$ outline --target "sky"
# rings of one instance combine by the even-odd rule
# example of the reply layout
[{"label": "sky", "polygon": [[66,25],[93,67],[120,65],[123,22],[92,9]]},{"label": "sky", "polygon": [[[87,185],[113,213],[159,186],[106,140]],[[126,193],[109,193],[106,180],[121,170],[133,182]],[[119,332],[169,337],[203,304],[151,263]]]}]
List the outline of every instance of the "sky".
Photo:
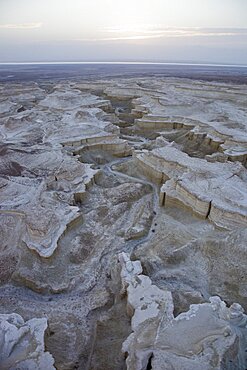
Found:
[{"label": "sky", "polygon": [[231,64],[242,64],[247,65],[247,0],[0,0],[0,62],[28,62],[99,61],[172,62],[208,63]]}]

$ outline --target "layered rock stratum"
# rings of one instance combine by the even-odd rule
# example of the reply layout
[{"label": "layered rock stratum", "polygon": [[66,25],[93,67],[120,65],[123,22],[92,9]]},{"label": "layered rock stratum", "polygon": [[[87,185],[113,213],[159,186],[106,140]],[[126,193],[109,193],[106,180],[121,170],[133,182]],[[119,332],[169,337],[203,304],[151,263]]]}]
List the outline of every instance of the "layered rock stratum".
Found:
[{"label": "layered rock stratum", "polygon": [[246,273],[247,251],[247,171],[247,86],[220,82],[204,82],[190,79],[146,77],[138,78],[101,78],[89,81],[72,80],[5,83],[0,85],[0,255],[0,369],[77,369],[98,370],[243,369],[247,369],[247,282]]}]

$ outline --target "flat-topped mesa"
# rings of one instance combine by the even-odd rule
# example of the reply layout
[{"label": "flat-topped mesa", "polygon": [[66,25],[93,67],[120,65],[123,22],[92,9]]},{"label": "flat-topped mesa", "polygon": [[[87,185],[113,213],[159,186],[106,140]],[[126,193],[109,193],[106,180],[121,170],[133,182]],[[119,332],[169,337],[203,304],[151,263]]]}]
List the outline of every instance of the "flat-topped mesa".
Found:
[{"label": "flat-topped mesa", "polygon": [[148,109],[142,101],[141,98],[137,98],[132,100],[132,104],[134,107],[131,111],[132,116],[134,116],[136,118],[141,118],[144,116],[142,115],[148,114],[149,110]]},{"label": "flat-topped mesa", "polygon": [[[224,154],[225,160],[241,162],[246,168],[247,156],[247,139],[243,136],[235,137],[230,134],[222,133],[215,130],[211,130],[207,135],[205,140],[209,138],[209,145],[220,153]],[[190,134],[194,131],[192,130]],[[204,158],[208,159],[207,157]]]},{"label": "flat-topped mesa", "polygon": [[162,185],[160,191],[160,205],[164,205],[175,204],[189,208],[198,215],[209,219],[217,225],[223,227],[245,226],[247,221],[247,188],[242,176],[246,171],[244,167],[239,163],[210,163],[203,159],[196,158],[192,158],[171,145],[156,149],[150,152],[146,151],[136,152],[135,154],[137,166],[147,175],[153,180]]},{"label": "flat-topped mesa", "polygon": [[106,99],[101,99],[97,96],[87,92],[83,93],[80,90],[67,87],[67,89],[57,86],[55,90],[39,103],[40,106],[51,109],[58,110],[66,111],[78,109],[83,107],[92,108],[92,107],[97,108],[104,108],[109,106],[109,101],[105,100]]},{"label": "flat-topped mesa", "polygon": [[80,135],[76,137],[69,137],[65,140],[61,140],[62,146],[66,148],[70,152],[74,155],[80,155],[86,151],[104,151],[108,153],[118,157],[123,156],[127,156],[131,155],[131,147],[129,146],[127,141],[119,138],[118,132],[116,133],[113,131],[118,131],[114,125],[110,124],[110,127],[107,126],[102,129],[100,128],[96,129],[97,122],[93,125],[92,123],[87,125],[82,126],[82,133],[84,130],[84,136],[81,132]]},{"label": "flat-topped mesa", "polygon": [[240,144],[233,146],[222,144],[221,147],[222,150],[227,159],[233,161],[238,161],[242,163],[246,168],[247,165],[247,145],[243,146],[240,145]]},{"label": "flat-topped mesa", "polygon": [[63,141],[61,143],[63,147],[75,147],[75,148],[86,145],[92,145],[97,144],[101,142],[108,141],[113,141],[117,139],[118,138],[117,135],[107,133],[103,131],[103,132],[96,133],[91,135],[86,135],[73,140],[69,140]]},{"label": "flat-topped mesa", "polygon": [[245,369],[247,362],[245,351],[247,343],[247,317],[239,304],[233,303],[229,309],[219,297],[213,297],[209,298],[210,303],[196,304],[191,305],[189,310],[173,318],[173,300],[170,292],[162,290],[153,284],[148,276],[142,275],[142,269],[140,261],[131,261],[129,255],[125,253],[119,253],[119,259],[122,269],[121,274],[123,289],[127,289],[127,311],[132,318],[131,322],[132,332],[123,344],[122,350],[128,355],[126,362],[127,370],[145,370],[149,367],[155,370],[165,370],[176,369],[195,370],[199,368],[205,370],[216,369],[221,370],[223,366],[228,369]]},{"label": "flat-topped mesa", "polygon": [[21,316],[15,313],[11,314],[0,314],[0,335],[1,339],[0,346],[0,368],[3,370],[13,369],[38,370],[55,370],[54,363],[54,359],[50,353],[45,351],[44,334],[47,328],[47,318],[34,318],[25,322]]},{"label": "flat-topped mesa", "polygon": [[72,152],[76,155],[80,155],[87,151],[101,151],[106,152],[114,156],[119,157],[123,157],[131,155],[132,151],[131,148],[126,140],[120,139],[118,137],[114,136],[106,136],[104,137],[98,138],[94,140],[93,138],[88,138],[86,142],[80,146],[75,147],[74,151]]},{"label": "flat-topped mesa", "polygon": [[198,121],[190,119],[187,119],[179,117],[163,116],[161,115],[159,116],[151,114],[146,114],[143,118],[135,120],[135,124],[138,129],[143,130],[151,130],[172,129],[178,129],[185,128],[189,130],[193,129],[194,127],[198,125]]},{"label": "flat-topped mesa", "polygon": [[190,130],[188,134],[188,139],[193,142],[200,142],[202,145],[209,146],[212,150],[217,151],[221,151],[221,146],[224,142],[224,140],[211,132],[206,132],[198,126],[197,126]]},{"label": "flat-topped mesa", "polygon": [[[188,154],[193,153],[193,147],[198,146],[201,150],[201,156],[205,150],[204,157],[212,162],[217,160],[217,156],[213,156],[211,152],[224,155],[225,161],[229,160],[232,161],[238,161],[242,163],[246,166],[247,156],[247,143],[244,137],[234,137],[234,133],[224,132],[219,132],[214,128],[210,127],[210,125],[204,122],[190,118],[177,116],[154,115],[149,113],[139,118],[135,119],[135,128],[137,132],[150,133],[158,133],[169,139],[175,137],[177,134],[181,145],[185,146],[185,150]],[[181,141],[179,134],[182,130],[186,130],[186,137]]]}]

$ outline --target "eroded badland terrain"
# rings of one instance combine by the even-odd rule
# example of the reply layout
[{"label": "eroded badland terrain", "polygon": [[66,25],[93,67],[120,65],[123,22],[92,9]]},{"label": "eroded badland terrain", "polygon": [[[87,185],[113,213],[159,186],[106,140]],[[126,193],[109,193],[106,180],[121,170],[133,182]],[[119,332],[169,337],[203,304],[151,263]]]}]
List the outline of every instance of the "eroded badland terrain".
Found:
[{"label": "eroded badland terrain", "polygon": [[247,277],[246,273],[247,249],[247,86],[243,85],[172,78],[152,78],[148,77],[82,81],[8,83],[0,85],[0,236],[0,282],[0,369],[114,370],[229,369],[246,369],[247,365]]}]

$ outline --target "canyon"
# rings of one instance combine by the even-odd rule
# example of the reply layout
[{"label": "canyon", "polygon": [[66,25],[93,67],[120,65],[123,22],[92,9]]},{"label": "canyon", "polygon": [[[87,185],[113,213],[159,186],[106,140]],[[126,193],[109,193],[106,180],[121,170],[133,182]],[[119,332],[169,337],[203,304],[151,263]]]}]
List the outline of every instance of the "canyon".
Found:
[{"label": "canyon", "polygon": [[171,77],[121,77],[87,79],[76,79],[6,82],[0,84],[0,319],[0,369],[7,369],[166,370],[177,369],[247,369],[247,282],[246,273],[247,251],[247,86],[242,84]]}]

